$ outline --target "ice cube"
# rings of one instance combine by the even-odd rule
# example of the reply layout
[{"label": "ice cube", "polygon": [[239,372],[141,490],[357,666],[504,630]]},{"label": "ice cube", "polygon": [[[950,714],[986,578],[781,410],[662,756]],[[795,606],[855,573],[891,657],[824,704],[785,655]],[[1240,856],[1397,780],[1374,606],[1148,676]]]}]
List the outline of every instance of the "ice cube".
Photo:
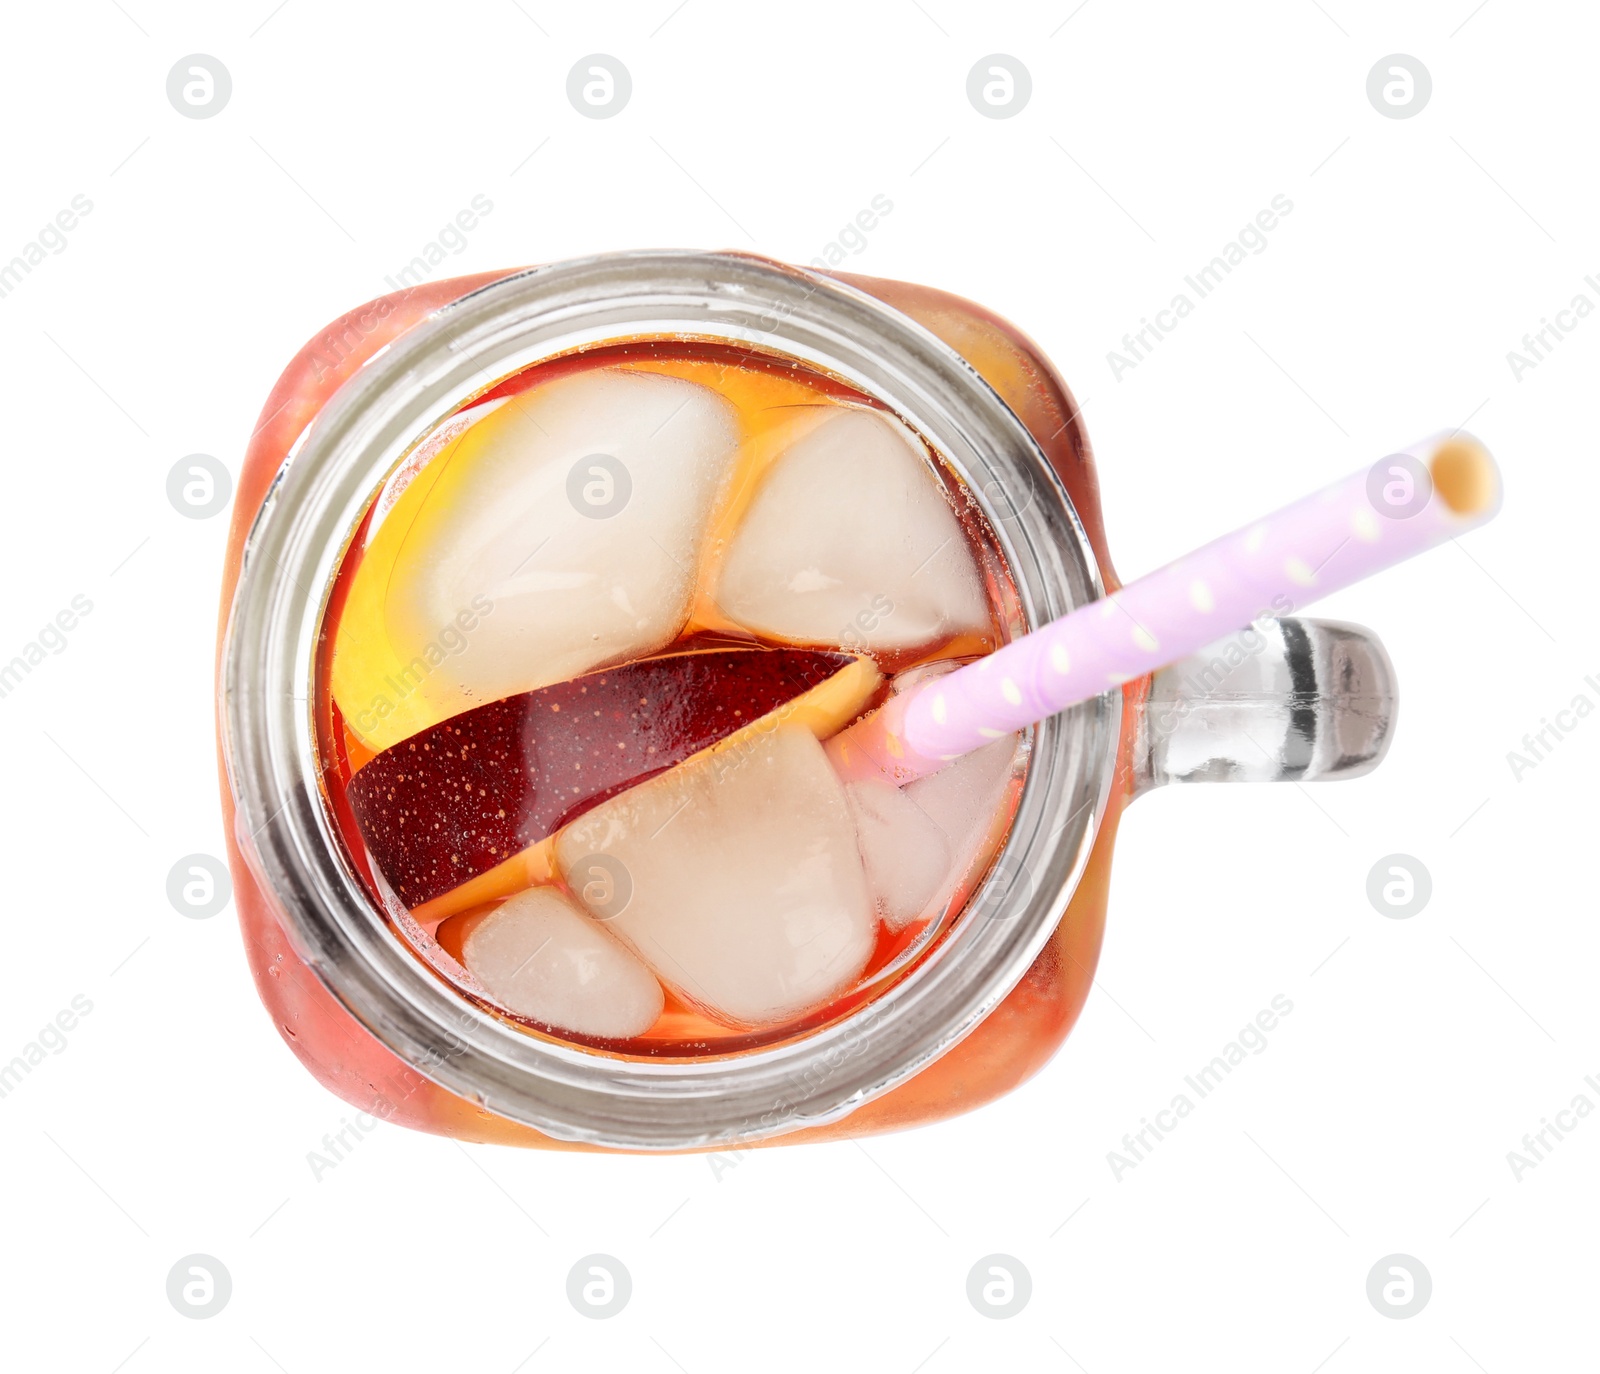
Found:
[{"label": "ice cube", "polygon": [[989,628],[989,618],[980,573],[961,525],[945,499],[916,436],[895,418],[868,409],[829,407],[834,412],[783,451],[765,475],[726,551],[715,589],[716,605],[731,620],[758,632],[799,643],[837,645],[869,651],[906,649]]},{"label": "ice cube", "polygon": [[933,897],[945,881],[951,866],[950,846],[944,831],[901,789],[885,781],[871,779],[846,784],[845,791],[856,826],[859,845],[871,891],[886,926],[896,932],[929,909]]},{"label": "ice cube", "polygon": [[462,410],[440,425],[406,457],[402,464],[386,481],[374,503],[364,545],[370,546],[391,510],[396,506],[408,487],[440,454],[453,447],[467,430],[506,404],[508,398],[502,397]]},{"label": "ice cube", "polygon": [[687,616],[706,529],[737,445],[734,412],[712,389],[682,379],[607,369],[582,372],[536,385],[470,427],[440,460],[444,469],[414,501],[420,480],[399,499],[390,520],[410,519],[389,571],[383,618],[396,659],[410,671],[398,684],[425,693],[432,719],[662,649],[678,634]]},{"label": "ice cube", "polygon": [[922,686],[935,679],[946,675],[973,660],[945,659],[922,664],[894,675],[889,684],[891,695],[900,695],[914,687]]},{"label": "ice cube", "polygon": [[597,856],[612,870],[612,880],[589,908],[630,945],[662,980],[715,1019],[745,1027],[773,1026],[826,1003],[854,983],[874,949],[876,921],[845,793],[815,736],[804,727],[787,724],[742,735],[598,806],[557,835],[557,861],[564,874],[588,870]]},{"label": "ice cube", "polygon": [[643,1034],[659,1018],[664,1005],[664,993],[658,981],[638,958],[552,888],[533,888],[518,894],[473,923],[462,941],[463,963],[491,995],[508,1010],[558,1029],[593,1037],[623,1039]]},{"label": "ice cube", "polygon": [[1004,807],[1012,783],[1019,738],[1012,734],[952,761],[938,772],[908,784],[903,793],[938,826],[949,842],[950,866],[930,905],[931,910],[941,909],[961,883],[986,866],[998,848],[1010,817]]}]

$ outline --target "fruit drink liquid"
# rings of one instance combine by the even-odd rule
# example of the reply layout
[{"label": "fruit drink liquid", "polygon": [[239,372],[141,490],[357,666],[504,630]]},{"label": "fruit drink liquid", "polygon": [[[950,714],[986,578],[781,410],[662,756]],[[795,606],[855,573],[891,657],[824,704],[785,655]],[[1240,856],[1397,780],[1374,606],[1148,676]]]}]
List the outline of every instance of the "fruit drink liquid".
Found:
[{"label": "fruit drink liquid", "polygon": [[463,996],[528,1031],[612,1054],[659,1057],[723,1054],[776,1042],[839,1019],[904,975],[952,925],[1002,847],[1027,764],[1024,739],[1012,735],[905,790],[838,782],[816,744],[912,681],[989,652],[1025,627],[994,533],[957,476],[888,410],[842,383],[776,355],[720,343],[643,339],[538,364],[500,383],[422,436],[376,497],[346,550],[323,624],[316,707],[325,789],[351,860],[410,948]]}]

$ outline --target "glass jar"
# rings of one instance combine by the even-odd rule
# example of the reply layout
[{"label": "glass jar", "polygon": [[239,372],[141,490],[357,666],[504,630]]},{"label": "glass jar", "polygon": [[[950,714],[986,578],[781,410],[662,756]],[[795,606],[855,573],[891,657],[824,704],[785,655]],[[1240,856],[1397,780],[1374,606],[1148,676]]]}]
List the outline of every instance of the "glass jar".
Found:
[{"label": "glass jar", "polygon": [[273,390],[241,471],[224,579],[219,657],[220,738],[235,902],[259,994],[294,1052],[323,1083],[365,1114],[461,1138],[556,1148],[687,1149],[860,1134],[929,1122],[988,1102],[1036,1072],[1063,1042],[1085,1002],[1101,944],[1112,846],[1123,807],[1143,789],[1166,781],[1354,775],[1375,765],[1388,742],[1393,678],[1380,647],[1355,628],[1284,619],[1258,622],[1247,654],[1235,646],[1127,684],[1033,727],[1025,784],[1002,853],[951,931],[909,974],[844,1018],[791,1040],[736,1054],[650,1061],[529,1035],[463,1000],[422,965],[367,895],[343,849],[323,786],[313,696],[325,612],[342,556],[378,491],[418,438],[444,417],[527,366],[598,346],[655,337],[736,344],[799,362],[883,403],[930,444],[981,505],[1011,570],[1027,628],[1114,590],[1089,443],[1069,392],[1026,337],[977,306],[926,287],[824,275],[745,255],[640,251],[433,284],[382,298],[342,317],[303,348]]}]

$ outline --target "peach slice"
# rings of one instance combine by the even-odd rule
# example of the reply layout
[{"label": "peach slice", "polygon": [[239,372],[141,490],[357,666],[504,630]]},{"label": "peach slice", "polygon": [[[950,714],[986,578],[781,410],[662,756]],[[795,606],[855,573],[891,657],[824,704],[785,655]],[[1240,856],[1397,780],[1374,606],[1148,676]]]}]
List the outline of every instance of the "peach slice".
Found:
[{"label": "peach slice", "polygon": [[347,797],[372,859],[396,893],[424,924],[550,879],[548,836],[599,803],[774,715],[824,736],[842,727],[864,707],[881,680],[872,663],[829,651],[749,648],[681,653],[611,669],[478,707],[413,736],[370,759],[350,780]]}]

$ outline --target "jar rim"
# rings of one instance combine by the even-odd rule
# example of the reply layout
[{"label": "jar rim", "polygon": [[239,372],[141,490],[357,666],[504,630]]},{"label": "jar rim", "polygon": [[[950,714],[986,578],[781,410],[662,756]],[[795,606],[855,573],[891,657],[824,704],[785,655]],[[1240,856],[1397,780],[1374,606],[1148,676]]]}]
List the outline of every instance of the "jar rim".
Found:
[{"label": "jar rim", "polygon": [[447,414],[512,374],[556,355],[642,337],[711,338],[787,355],[838,377],[885,405],[933,446],[982,509],[1008,563],[1027,625],[1038,625],[1104,593],[1090,543],[1067,493],[1031,433],[972,365],[921,325],[868,293],[818,273],[751,255],[687,251],[610,252],[500,277],[436,311],[367,361],[320,411],[290,451],[247,535],[222,654],[222,748],[236,808],[237,844],[296,950],[336,1000],[395,1055],[450,1092],[560,1140],[635,1150],[682,1149],[777,1135],[832,1121],[908,1079],[962,1039],[1021,979],[1059,922],[1085,866],[1109,796],[1121,716],[1121,693],[1111,691],[1033,727],[1029,770],[1003,850],[949,933],[903,977],[843,1018],[789,1040],[722,1058],[658,1061],[614,1057],[522,1033],[462,998],[426,967],[374,907],[346,856],[321,786],[313,698],[317,637],[341,560],[371,500],[414,441]]}]

